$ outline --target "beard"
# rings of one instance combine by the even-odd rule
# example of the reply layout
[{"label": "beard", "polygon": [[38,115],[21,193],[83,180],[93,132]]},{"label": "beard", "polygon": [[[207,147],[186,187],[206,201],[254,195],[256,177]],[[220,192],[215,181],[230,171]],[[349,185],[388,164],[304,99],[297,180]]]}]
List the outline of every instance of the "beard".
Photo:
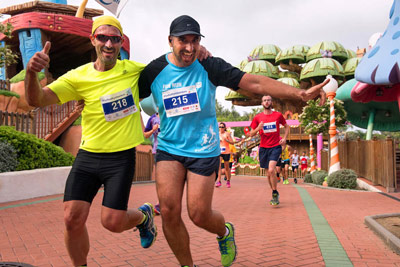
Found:
[{"label": "beard", "polygon": [[263,104],[264,109],[268,110],[272,110],[273,106],[272,103],[268,106]]},{"label": "beard", "polygon": [[180,64],[184,67],[190,66],[196,59],[197,57],[197,51],[195,50],[193,51],[191,56],[187,57],[186,57],[183,55],[185,51],[181,51],[177,52],[174,50],[173,52],[175,57]]}]

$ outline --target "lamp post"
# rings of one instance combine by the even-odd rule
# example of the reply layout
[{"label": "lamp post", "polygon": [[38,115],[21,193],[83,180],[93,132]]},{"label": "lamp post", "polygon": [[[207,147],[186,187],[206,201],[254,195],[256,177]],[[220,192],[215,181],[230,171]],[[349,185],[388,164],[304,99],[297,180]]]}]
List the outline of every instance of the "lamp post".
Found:
[{"label": "lamp post", "polygon": [[330,163],[329,174],[330,174],[340,169],[340,164],[338,147],[337,136],[336,138],[337,132],[336,130],[335,119],[334,100],[333,100],[336,95],[336,91],[338,88],[338,84],[336,80],[330,75],[327,75],[326,79],[330,79],[329,83],[324,86],[323,89],[325,91],[330,102],[330,124],[329,128],[330,142],[330,152],[331,156],[330,159]]}]

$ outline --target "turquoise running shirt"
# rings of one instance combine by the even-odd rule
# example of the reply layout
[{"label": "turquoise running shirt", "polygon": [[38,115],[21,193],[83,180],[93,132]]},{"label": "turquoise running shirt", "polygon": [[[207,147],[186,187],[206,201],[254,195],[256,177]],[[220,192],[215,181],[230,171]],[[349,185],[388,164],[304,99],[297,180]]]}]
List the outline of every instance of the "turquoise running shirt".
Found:
[{"label": "turquoise running shirt", "polygon": [[219,58],[211,57],[200,62],[196,59],[189,67],[177,67],[168,60],[168,53],[152,61],[142,72],[139,81],[139,87],[141,92],[151,91],[160,115],[160,132],[158,136],[158,149],[175,155],[198,158],[206,158],[220,155],[218,123],[217,123],[215,107],[217,86],[224,86],[236,90],[242,77],[245,73]]}]

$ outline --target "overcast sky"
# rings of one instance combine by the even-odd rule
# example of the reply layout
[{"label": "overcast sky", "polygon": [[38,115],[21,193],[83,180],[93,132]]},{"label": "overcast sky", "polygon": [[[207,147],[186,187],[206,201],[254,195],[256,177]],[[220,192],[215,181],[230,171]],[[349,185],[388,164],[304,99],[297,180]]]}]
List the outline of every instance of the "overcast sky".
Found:
[{"label": "overcast sky", "polygon": [[[167,41],[171,21],[178,16],[185,14],[194,17],[200,24],[202,33],[205,37],[201,43],[215,56],[221,57],[233,65],[238,65],[257,45],[268,44],[274,44],[284,49],[293,45],[302,44],[312,46],[321,41],[336,41],[340,43],[346,48],[356,51],[358,47],[367,47],[369,37],[374,33],[384,31],[389,23],[389,13],[393,0],[282,0],[278,1],[266,0],[167,0],[129,0],[119,17],[126,35],[130,38],[131,48],[130,59],[147,64],[153,59],[170,50]],[[217,92],[217,99],[227,107],[231,106],[230,102],[225,101],[224,97],[229,89],[219,88]],[[0,0],[0,8],[29,1],[17,0]],[[101,9],[103,8],[94,0],[89,0],[87,7]],[[82,0],[68,0],[68,4],[79,6]],[[111,15],[106,10],[104,14]]]}]

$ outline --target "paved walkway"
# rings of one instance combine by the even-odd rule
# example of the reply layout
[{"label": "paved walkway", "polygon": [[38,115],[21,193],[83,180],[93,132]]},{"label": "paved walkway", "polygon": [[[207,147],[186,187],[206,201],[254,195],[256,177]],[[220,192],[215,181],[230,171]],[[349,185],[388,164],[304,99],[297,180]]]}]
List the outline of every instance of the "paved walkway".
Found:
[{"label": "paved walkway", "polygon": [[[392,252],[364,223],[364,217],[377,214],[396,213],[400,211],[400,201],[378,193],[331,190],[304,184],[279,185],[281,205],[275,207],[269,206],[270,192],[266,179],[257,177],[233,176],[232,188],[222,187],[214,191],[214,208],[222,212],[227,220],[234,223],[236,231],[236,240],[238,248],[238,258],[233,266],[400,266],[400,256]],[[0,262],[20,262],[38,266],[70,266],[70,261],[63,243],[63,220],[62,195],[17,202],[0,204]],[[128,231],[121,234],[113,234],[102,228],[99,221],[102,193],[100,192],[94,202],[88,221],[88,229],[91,240],[91,248],[87,266],[179,266],[168,246],[161,230],[161,217],[156,217],[159,233],[156,243],[150,249],[141,249],[137,232]],[[200,266],[220,266],[218,247],[215,236],[194,226],[189,220],[185,209],[183,216],[191,237],[191,247],[195,263]],[[156,202],[155,184],[133,185],[129,207],[138,207],[145,201]]]}]

